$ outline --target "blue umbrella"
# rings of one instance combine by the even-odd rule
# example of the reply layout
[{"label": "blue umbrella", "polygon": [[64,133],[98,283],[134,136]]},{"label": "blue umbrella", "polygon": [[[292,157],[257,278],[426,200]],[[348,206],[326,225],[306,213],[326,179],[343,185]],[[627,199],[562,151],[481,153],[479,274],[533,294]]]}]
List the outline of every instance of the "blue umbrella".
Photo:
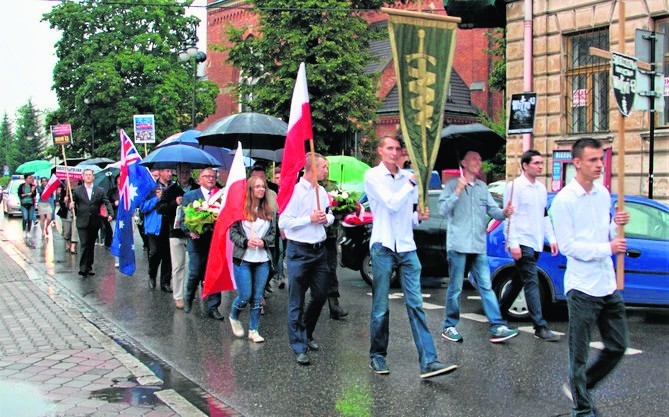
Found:
[{"label": "blue umbrella", "polygon": [[190,146],[199,147],[199,143],[196,138],[200,135],[201,131],[192,129],[186,131],[177,133],[170,136],[157,145],[158,148],[171,145],[178,144],[188,145]]},{"label": "blue umbrella", "polygon": [[[178,144],[196,147],[202,149],[216,159],[222,168],[228,170],[233,160],[234,154],[232,154],[230,149],[207,145],[203,147],[200,145],[196,138],[200,136],[201,131],[192,129],[172,135],[161,142],[156,148],[160,148],[172,146]],[[246,167],[252,166],[255,162],[251,157],[244,157],[244,163]]]},{"label": "blue umbrella", "polygon": [[220,166],[220,162],[207,153],[200,149],[195,147],[183,144],[175,144],[167,146],[160,147],[151,152],[140,164],[151,169],[176,168],[180,164],[187,164],[194,168],[200,168]]}]

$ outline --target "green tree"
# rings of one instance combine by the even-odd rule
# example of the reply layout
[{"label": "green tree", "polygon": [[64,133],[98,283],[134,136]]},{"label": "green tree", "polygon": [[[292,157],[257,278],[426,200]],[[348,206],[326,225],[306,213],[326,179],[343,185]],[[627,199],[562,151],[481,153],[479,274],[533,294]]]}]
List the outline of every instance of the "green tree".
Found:
[{"label": "green tree", "polygon": [[499,28],[485,33],[492,48],[485,51],[493,56],[494,59],[492,69],[489,75],[489,85],[492,90],[504,92],[506,88],[506,34],[504,28]]},{"label": "green tree", "polygon": [[[54,85],[60,108],[47,117],[47,124],[72,123],[74,140],[69,147],[68,154],[82,155],[94,148],[96,156],[119,157],[118,128],[125,128],[132,136],[132,116],[136,114],[154,114],[158,139],[191,127],[194,62],[179,63],[177,56],[199,19],[184,15],[184,6],[190,5],[193,1],[163,0],[139,0],[131,2],[109,2],[101,0],[83,0],[75,2],[62,2],[42,17],[62,33],[62,37],[56,44],[57,63],[54,69]],[[199,123],[215,111],[215,98],[219,91],[214,82],[200,80],[197,84],[195,123]]]},{"label": "green tree", "polygon": [[44,146],[43,141],[44,134],[38,109],[33,105],[30,99],[26,104],[20,107],[17,112],[16,128],[14,134],[16,149],[15,161],[18,165],[31,160],[42,159]]},{"label": "green tree", "polygon": [[16,166],[12,156],[13,154],[14,144],[12,126],[11,122],[7,113],[5,112],[3,116],[2,122],[0,124],[0,164],[7,165],[11,168]]},{"label": "green tree", "polygon": [[385,31],[376,31],[368,26],[366,22],[355,9],[376,9],[385,2],[377,0],[357,1],[333,0],[255,0],[250,2],[260,21],[258,36],[247,36],[249,27],[233,28],[228,29],[228,37],[232,44],[229,50],[229,62],[239,69],[245,81],[234,84],[240,102],[252,110],[288,119],[294,82],[300,62],[305,62],[306,66],[315,142],[318,150],[328,153],[339,153],[343,147],[344,139],[357,130],[373,136],[372,124],[376,117],[377,100],[376,93],[378,74],[365,74],[365,66],[374,60],[369,51],[369,42],[379,36],[388,36]]}]

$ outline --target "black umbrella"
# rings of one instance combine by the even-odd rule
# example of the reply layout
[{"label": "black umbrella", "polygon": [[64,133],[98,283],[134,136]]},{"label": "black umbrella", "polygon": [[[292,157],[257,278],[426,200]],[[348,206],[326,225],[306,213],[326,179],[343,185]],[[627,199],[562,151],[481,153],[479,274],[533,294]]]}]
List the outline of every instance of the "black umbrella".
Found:
[{"label": "black umbrella", "polygon": [[288,125],[280,119],[268,115],[249,112],[251,113],[239,113],[225,117],[208,126],[197,139],[201,145],[209,145],[233,149],[237,149],[237,141],[241,142],[246,155],[248,149],[248,156],[262,159],[277,160],[278,153],[274,152],[284,148],[285,138],[287,133]]},{"label": "black umbrella", "polygon": [[116,162],[112,159],[103,157],[95,157],[97,158],[93,158],[85,160],[77,164],[78,165],[95,165],[101,168],[106,167],[108,164]]},{"label": "black umbrella", "polygon": [[487,160],[493,158],[506,142],[504,138],[489,128],[479,123],[462,125],[449,125],[442,130],[441,137],[441,143],[435,165],[436,169],[457,168],[464,155],[469,151],[474,151],[478,152],[483,160]]}]

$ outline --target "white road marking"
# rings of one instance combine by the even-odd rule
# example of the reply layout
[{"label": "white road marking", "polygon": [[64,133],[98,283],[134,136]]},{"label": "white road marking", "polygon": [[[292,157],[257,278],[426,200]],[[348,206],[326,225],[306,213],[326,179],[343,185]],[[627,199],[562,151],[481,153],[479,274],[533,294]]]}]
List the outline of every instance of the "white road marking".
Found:
[{"label": "white road marking", "polygon": [[[533,334],[534,334],[534,328],[530,326],[520,326],[522,327],[518,327],[517,330],[528,333]],[[561,332],[553,330],[552,331],[553,333],[560,336],[564,336],[565,334]]]},{"label": "white road marking", "polygon": [[[603,343],[599,341],[594,341],[596,342],[591,342],[590,345],[593,349],[594,348],[602,350],[604,349],[604,347]],[[637,349],[631,348],[627,348],[625,354],[626,355],[634,355],[642,353],[642,351]]]},{"label": "white road marking", "polygon": [[467,299],[470,300],[481,300],[481,297],[479,296],[467,296]]},{"label": "white road marking", "polygon": [[474,313],[466,313],[459,315],[463,318],[483,323],[487,323],[488,319],[483,315],[478,314]]}]

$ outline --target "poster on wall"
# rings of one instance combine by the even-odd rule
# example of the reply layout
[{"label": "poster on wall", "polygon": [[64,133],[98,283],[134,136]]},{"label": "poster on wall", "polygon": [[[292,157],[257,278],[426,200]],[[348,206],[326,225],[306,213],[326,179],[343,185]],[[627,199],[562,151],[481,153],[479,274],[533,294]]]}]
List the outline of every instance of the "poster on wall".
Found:
[{"label": "poster on wall", "polygon": [[536,93],[524,93],[520,94],[512,94],[511,101],[508,134],[532,134],[533,130],[536,107]]},{"label": "poster on wall", "polygon": [[156,143],[155,132],[155,122],[154,115],[133,115],[134,137],[134,143]]}]

